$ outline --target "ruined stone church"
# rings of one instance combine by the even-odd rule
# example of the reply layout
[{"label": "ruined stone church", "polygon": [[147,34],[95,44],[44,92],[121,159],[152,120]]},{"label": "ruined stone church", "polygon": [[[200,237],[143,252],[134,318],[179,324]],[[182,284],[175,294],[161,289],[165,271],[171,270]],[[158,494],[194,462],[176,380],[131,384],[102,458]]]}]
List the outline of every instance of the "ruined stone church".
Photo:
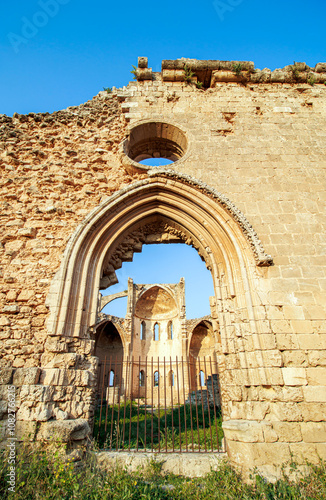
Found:
[{"label": "ruined stone church", "polygon": [[[216,356],[227,453],[232,463],[247,470],[254,467],[268,477],[279,477],[281,465],[292,457],[302,463],[326,458],[326,322],[325,211],[326,63],[319,63],[313,68],[301,63],[272,71],[255,69],[253,62],[223,61],[163,60],[161,72],[152,72],[146,58],[139,58],[135,79],[124,88],[102,91],[88,102],[53,113],[0,115],[1,212],[0,315],[0,438],[4,444],[8,436],[8,388],[15,393],[17,439],[50,440],[58,430],[73,449],[85,444],[92,431],[100,367],[109,353],[146,358],[166,356],[169,343],[174,356],[189,356],[205,343],[194,341],[205,337],[207,354]],[[147,243],[185,243],[195,248],[212,274],[215,295],[210,298],[211,316],[191,325],[185,317],[183,283],[151,286],[129,282],[127,316],[119,319],[104,317],[103,308],[107,299],[99,294],[118,281],[115,272]],[[140,162],[149,158],[166,158],[173,162],[166,167],[148,167]],[[140,372],[136,389],[142,389]]]},{"label": "ruined stone church", "polygon": [[[162,404],[174,402],[187,399],[189,392],[195,392],[200,387],[206,387],[207,380],[214,375],[218,378],[218,371],[215,357],[219,350],[218,341],[219,337],[218,324],[208,316],[191,320],[186,320],[185,293],[185,283],[183,278],[176,284],[156,284],[152,285],[136,284],[129,278],[127,291],[100,298],[100,308],[119,297],[128,296],[126,317],[122,318],[100,313],[96,327],[95,354],[99,359],[98,387],[115,387],[108,395],[111,402],[118,392],[120,398],[133,400],[146,397],[146,384],[153,387],[153,405]],[[183,370],[183,364],[191,358],[190,372],[183,379],[178,392],[166,394],[166,387],[174,386],[174,380]],[[128,390],[126,377],[121,363],[127,363],[128,359],[133,360],[132,381]],[[217,382],[214,397],[214,404],[220,406],[219,390]],[[165,389],[159,393],[159,378]]]}]

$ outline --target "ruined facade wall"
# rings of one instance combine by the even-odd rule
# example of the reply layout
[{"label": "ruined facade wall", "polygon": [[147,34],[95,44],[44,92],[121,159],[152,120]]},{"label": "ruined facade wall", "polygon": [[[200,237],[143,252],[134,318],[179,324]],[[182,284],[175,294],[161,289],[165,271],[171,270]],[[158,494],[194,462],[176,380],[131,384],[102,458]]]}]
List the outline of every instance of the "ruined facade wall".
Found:
[{"label": "ruined facade wall", "polygon": [[[0,338],[1,343],[0,356],[0,395],[1,405],[0,418],[7,418],[7,384],[13,383],[16,387],[17,419],[17,436],[36,433],[37,422],[53,419],[59,410],[62,418],[90,418],[93,414],[93,389],[96,383],[96,360],[93,356],[94,341],[82,341],[78,339],[49,337],[45,323],[48,313],[46,301],[51,281],[59,268],[66,245],[74,230],[92,209],[113,192],[134,180],[120,166],[117,156],[118,146],[125,133],[125,121],[116,97],[103,92],[88,103],[55,113],[16,115],[12,118],[0,116],[1,219],[0,270],[1,291]],[[7,428],[3,425],[0,430],[3,436]]]},{"label": "ruined facade wall", "polygon": [[[241,347],[239,343],[229,344],[223,360],[225,375],[222,397],[230,425],[225,427],[232,455],[245,462],[250,456],[255,464],[266,463],[265,471],[272,470],[272,464],[289,459],[291,451],[299,460],[301,455],[315,460],[317,455],[325,457],[326,371],[325,350],[326,346],[325,271],[324,259],[325,245],[325,175],[326,117],[325,86],[318,86],[281,84],[244,86],[230,83],[216,84],[215,88],[204,91],[176,82],[143,82],[130,88],[124,107],[131,127],[140,120],[162,120],[179,126],[187,135],[189,142],[187,157],[173,165],[174,169],[204,182],[227,195],[248,218],[258,234],[267,253],[273,256],[274,266],[256,269],[257,276],[261,277],[254,307],[257,323],[261,331],[260,340],[264,363],[269,372],[269,380],[264,382],[259,375],[260,364],[255,356],[239,356],[239,351],[249,349],[250,339],[246,338],[246,348]],[[256,422],[267,422],[264,431]],[[241,319],[241,309],[234,313]],[[239,449],[239,441],[247,443]],[[249,321],[244,314],[243,323]],[[238,424],[243,418],[247,422]]]},{"label": "ruined facade wall", "polygon": [[[51,280],[58,268],[68,239],[77,225],[106,196],[133,181],[147,176],[146,170],[134,169],[118,151],[118,144],[125,135],[125,120],[132,126],[142,120],[166,121],[180,127],[186,136],[188,144],[185,156],[172,166],[176,171],[204,182],[230,198],[249,220],[258,234],[267,253],[273,256],[274,265],[262,268],[252,265],[253,318],[249,318],[241,297],[231,297],[221,277],[221,294],[212,310],[213,321],[219,320],[224,333],[220,359],[222,404],[229,426],[225,426],[230,456],[240,461],[263,467],[264,472],[275,471],[272,465],[289,459],[292,451],[299,460],[301,454],[312,460],[325,455],[326,371],[325,248],[325,186],[326,86],[319,84],[262,84],[215,83],[215,87],[204,91],[180,82],[163,82],[157,74],[157,81],[132,82],[129,87],[110,96],[102,93],[89,104],[91,111],[82,107],[49,116],[2,118],[1,167],[2,174],[1,283],[2,312],[0,317],[2,348],[2,382],[23,386],[20,420],[47,420],[56,407],[68,412],[69,418],[92,417],[91,389],[96,368],[92,340],[48,338],[44,322],[48,314],[45,301]],[[260,341],[251,333],[254,322]],[[28,367],[36,367],[32,372],[18,372]]]}]

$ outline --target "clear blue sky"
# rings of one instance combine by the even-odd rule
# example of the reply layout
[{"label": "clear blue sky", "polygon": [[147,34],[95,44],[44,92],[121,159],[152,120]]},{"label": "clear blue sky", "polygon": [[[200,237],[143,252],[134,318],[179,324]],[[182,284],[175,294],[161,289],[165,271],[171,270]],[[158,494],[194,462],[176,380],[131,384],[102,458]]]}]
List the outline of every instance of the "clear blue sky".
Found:
[{"label": "clear blue sky", "polygon": [[[124,263],[121,269],[116,272],[119,283],[102,292],[103,295],[108,295],[112,293],[116,293],[127,289],[128,285],[128,276],[132,277],[135,283],[178,283],[181,277],[185,277],[186,291],[186,310],[188,318],[193,318],[200,317],[210,314],[209,297],[214,295],[213,284],[211,274],[206,268],[205,264],[200,258],[196,250],[189,246],[184,244],[162,244],[158,245],[144,245],[141,254],[135,253],[133,263]],[[117,299],[105,307],[104,311],[108,314],[112,314],[117,316],[124,317],[126,312],[127,299]]]},{"label": "clear blue sky", "polygon": [[0,28],[0,113],[11,115],[16,111],[20,113],[53,111],[82,103],[91,98],[106,86],[122,86],[132,79],[130,69],[140,55],[148,56],[152,69],[159,72],[162,59],[186,57],[202,59],[230,59],[253,60],[258,68],[269,67],[273,69],[298,61],[304,61],[310,65],[326,61],[325,47],[326,0],[275,0],[269,3],[258,0],[204,0],[200,1],[184,0],[110,2],[101,0],[16,0],[11,2],[1,2]]},{"label": "clear blue sky", "polygon": [[[132,78],[130,71],[137,62],[137,56],[147,56],[154,71],[160,71],[162,59],[190,58],[232,60],[253,60],[257,68],[268,67],[274,69],[301,60],[312,66],[319,62],[325,62],[325,30],[326,0],[275,0],[269,3],[258,0],[183,0],[110,2],[102,0],[15,0],[1,3],[0,26],[0,112],[5,114],[54,111],[89,100],[104,87],[126,85]],[[125,263],[119,274],[120,284],[110,288],[110,293],[126,288],[126,279],[131,275],[136,282],[177,282],[183,275],[186,279],[188,317],[196,317],[209,313],[208,296],[212,294],[212,281],[210,275],[194,250],[184,245],[179,245],[177,251],[172,245],[147,246],[140,256],[136,254],[134,264]]]}]

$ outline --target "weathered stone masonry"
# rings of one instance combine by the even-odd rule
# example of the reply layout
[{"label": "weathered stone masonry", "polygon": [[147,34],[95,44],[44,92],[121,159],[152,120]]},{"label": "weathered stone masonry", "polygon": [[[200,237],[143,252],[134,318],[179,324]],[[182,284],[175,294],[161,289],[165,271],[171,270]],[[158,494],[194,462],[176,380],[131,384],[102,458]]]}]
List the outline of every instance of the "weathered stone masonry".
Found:
[{"label": "weathered stone masonry", "polygon": [[[319,63],[313,70],[303,64],[274,71],[254,71],[252,63],[228,63],[217,61],[163,61],[162,72],[153,74],[141,58],[136,81],[110,94],[103,92],[86,104],[55,113],[0,116],[1,214],[1,400],[2,436],[6,433],[7,384],[17,386],[17,435],[49,439],[57,429],[74,448],[85,440],[93,417],[97,367],[94,327],[99,311],[98,290],[116,282],[115,271],[147,242],[176,241],[194,245],[212,273],[216,296],[211,300],[211,317],[220,327],[219,375],[228,452],[232,462],[249,467],[257,466],[265,475],[278,475],[280,464],[289,459],[292,452],[299,461],[305,458],[314,461],[326,456],[326,423],[325,196],[326,64]],[[164,156],[176,161],[167,169],[150,169],[138,163],[143,157]],[[192,84],[183,83],[185,63],[193,71]],[[203,89],[196,88],[195,82],[203,81]]]}]

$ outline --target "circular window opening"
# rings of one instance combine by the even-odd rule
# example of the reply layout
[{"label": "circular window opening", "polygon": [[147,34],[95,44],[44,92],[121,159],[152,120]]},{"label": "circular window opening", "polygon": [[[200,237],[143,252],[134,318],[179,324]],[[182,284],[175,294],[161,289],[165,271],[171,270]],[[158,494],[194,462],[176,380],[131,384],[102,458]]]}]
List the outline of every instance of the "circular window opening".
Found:
[{"label": "circular window opening", "polygon": [[[187,148],[187,140],[185,134],[177,126],[162,122],[148,122],[137,126],[132,129],[129,136],[124,143],[124,153],[135,162],[143,162],[144,165],[156,165],[168,164],[176,161],[183,157]],[[148,159],[153,160],[148,164]],[[164,162],[162,159],[169,160]]]}]

